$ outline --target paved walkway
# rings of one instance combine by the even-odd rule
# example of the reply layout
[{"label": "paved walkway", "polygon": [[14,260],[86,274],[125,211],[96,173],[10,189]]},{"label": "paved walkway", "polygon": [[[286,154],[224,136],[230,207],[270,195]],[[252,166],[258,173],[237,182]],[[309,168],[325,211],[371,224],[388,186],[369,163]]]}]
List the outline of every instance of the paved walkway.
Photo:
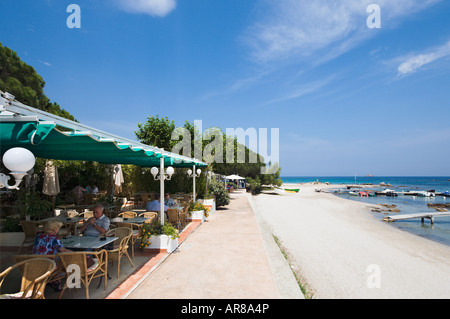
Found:
[{"label": "paved walkway", "polygon": [[243,299],[304,298],[288,265],[275,243],[271,234],[260,218],[258,212],[252,209],[253,205],[251,197],[243,191],[231,193],[231,203],[224,209],[218,210],[204,223],[193,232],[179,247],[174,253],[168,255],[137,284],[120,297],[134,299],[149,299],[153,298],[168,299],[224,299],[228,298]]}]

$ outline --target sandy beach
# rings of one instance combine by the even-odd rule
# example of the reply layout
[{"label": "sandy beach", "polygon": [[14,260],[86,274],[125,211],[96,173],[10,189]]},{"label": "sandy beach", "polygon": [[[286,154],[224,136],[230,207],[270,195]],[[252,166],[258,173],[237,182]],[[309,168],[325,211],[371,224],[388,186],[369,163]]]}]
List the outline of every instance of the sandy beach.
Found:
[{"label": "sandy beach", "polygon": [[305,281],[309,290],[315,299],[330,298],[450,298],[450,247],[403,231],[374,217],[370,212],[374,205],[344,199],[328,193],[315,192],[315,189],[328,189],[336,186],[321,184],[284,184],[285,188],[300,188],[299,194],[261,194],[253,197],[257,212],[272,230],[273,234],[280,240],[283,249],[288,255],[294,271]]}]

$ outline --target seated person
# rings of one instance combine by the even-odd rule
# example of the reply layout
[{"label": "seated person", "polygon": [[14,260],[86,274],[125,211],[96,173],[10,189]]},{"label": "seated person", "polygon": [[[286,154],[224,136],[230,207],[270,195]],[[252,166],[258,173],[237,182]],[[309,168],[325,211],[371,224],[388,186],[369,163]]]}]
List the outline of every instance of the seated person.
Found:
[{"label": "seated person", "polygon": [[103,206],[99,205],[94,206],[94,216],[88,219],[83,225],[80,229],[80,232],[85,236],[97,237],[104,234],[108,231],[110,224],[110,219],[103,214]]},{"label": "seated person", "polygon": [[77,203],[83,201],[84,197],[84,193],[88,192],[86,190],[86,189],[80,186],[76,186],[72,191],[73,191],[74,198]]},{"label": "seated person", "polygon": [[45,225],[44,232],[37,235],[33,247],[33,254],[44,255],[54,255],[60,252],[70,252],[71,250],[64,248],[60,240],[57,236],[58,233],[63,224],[58,221],[50,221]]},{"label": "seated person", "polygon": [[[154,211],[159,212],[161,207],[160,204],[160,196],[159,194],[155,194],[155,199],[152,201],[147,203],[146,208],[147,211]],[[168,206],[164,205],[164,211],[167,212],[168,208]]]},{"label": "seated person", "polygon": [[[33,247],[32,254],[43,255],[54,255],[63,252],[72,252],[63,246],[60,240],[57,236],[58,233],[63,224],[58,221],[50,221],[45,225],[44,232],[37,235]],[[48,283],[49,286],[53,288],[57,292],[62,290],[61,283],[58,279]]]},{"label": "seated person", "polygon": [[168,193],[166,193],[165,196],[164,204],[169,207],[175,206],[176,204],[176,203],[171,197],[170,199],[170,194]]}]

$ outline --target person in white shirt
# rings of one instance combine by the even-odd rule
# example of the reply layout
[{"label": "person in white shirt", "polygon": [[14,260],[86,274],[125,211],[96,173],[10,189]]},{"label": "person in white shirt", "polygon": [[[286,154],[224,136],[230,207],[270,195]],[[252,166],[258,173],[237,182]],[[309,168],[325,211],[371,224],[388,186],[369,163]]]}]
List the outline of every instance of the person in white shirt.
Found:
[{"label": "person in white shirt", "polygon": [[88,236],[97,237],[104,234],[108,231],[110,224],[110,219],[103,214],[103,206],[98,205],[94,207],[94,216],[88,219],[83,225],[80,229],[80,231],[84,236]]}]

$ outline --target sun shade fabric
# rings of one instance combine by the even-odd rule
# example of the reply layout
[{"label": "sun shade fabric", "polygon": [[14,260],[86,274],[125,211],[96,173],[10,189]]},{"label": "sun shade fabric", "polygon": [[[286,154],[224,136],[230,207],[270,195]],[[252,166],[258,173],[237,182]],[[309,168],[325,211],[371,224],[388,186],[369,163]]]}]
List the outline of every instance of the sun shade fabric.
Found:
[{"label": "sun shade fabric", "polygon": [[181,156],[171,153],[167,153],[163,154],[153,151],[151,146],[147,149],[140,144],[136,143],[136,145],[116,141],[112,138],[94,136],[91,132],[63,131],[57,128],[56,123],[43,122],[37,121],[13,121],[4,120],[0,122],[0,147],[2,156],[9,149],[13,147],[22,147],[28,149],[37,157],[49,159],[94,161],[105,164],[131,164],[143,167],[160,166],[160,157],[164,157],[164,165],[178,167],[192,167],[194,164],[199,167],[206,166],[206,164],[198,161],[188,161],[185,157],[181,161]]},{"label": "sun shade fabric", "polygon": [[42,140],[46,138],[51,131],[56,127],[56,124],[41,124],[37,121],[25,122],[16,122],[12,120],[9,122],[0,122],[0,132],[1,138],[0,143],[2,150],[2,156],[5,150],[3,150],[4,146],[9,148],[19,146],[26,147],[27,144],[36,145],[40,144]]}]

